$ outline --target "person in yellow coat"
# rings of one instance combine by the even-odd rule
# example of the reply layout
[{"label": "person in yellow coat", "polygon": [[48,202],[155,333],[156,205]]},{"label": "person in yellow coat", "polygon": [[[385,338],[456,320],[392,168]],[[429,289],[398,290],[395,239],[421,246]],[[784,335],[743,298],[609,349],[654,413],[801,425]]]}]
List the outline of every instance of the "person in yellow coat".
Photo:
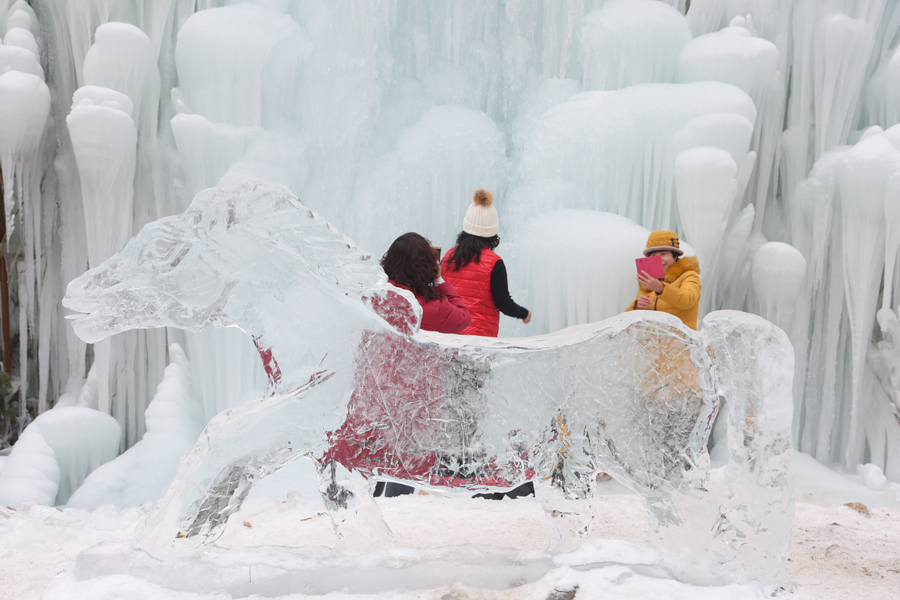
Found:
[{"label": "person in yellow coat", "polygon": [[649,236],[644,256],[659,255],[665,268],[664,279],[655,279],[643,271],[638,274],[639,292],[636,298],[626,310],[655,310],[669,313],[679,318],[688,327],[696,331],[701,291],[700,270],[697,257],[683,257],[683,252],[680,248],[677,234],[671,230],[653,231]]}]

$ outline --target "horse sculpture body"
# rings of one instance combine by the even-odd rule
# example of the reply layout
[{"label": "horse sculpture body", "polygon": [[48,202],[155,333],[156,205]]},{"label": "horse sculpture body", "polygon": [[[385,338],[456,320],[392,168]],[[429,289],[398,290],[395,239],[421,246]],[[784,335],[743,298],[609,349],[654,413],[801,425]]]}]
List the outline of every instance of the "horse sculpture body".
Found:
[{"label": "horse sculpture body", "polygon": [[[137,544],[161,557],[175,549],[215,540],[256,481],[301,455],[313,458],[319,464],[319,486],[338,532],[376,541],[386,536],[365,478],[384,477],[452,491],[509,489],[532,478],[553,513],[555,499],[588,497],[596,472],[605,471],[641,494],[662,529],[697,526],[681,508],[700,499],[710,507],[701,526],[709,529],[723,515],[732,525],[716,531],[720,544],[738,552],[736,528],[745,513],[728,514],[721,499],[709,498],[706,441],[721,398],[754,413],[785,394],[784,381],[755,396],[733,388],[717,357],[735,355],[736,331],[783,354],[783,340],[767,328],[738,319],[708,319],[715,344],[664,315],[632,314],[539,337],[507,340],[417,332],[421,309],[411,295],[388,285],[384,273],[346,237],[301,204],[286,188],[247,179],[227,188],[212,188],[199,193],[185,213],[148,224],[120,253],[71,283],[64,304],[77,312],[75,331],[88,342],[128,329],[170,326],[191,330],[236,325],[254,338],[270,380],[265,395],[214,417],[145,526]],[[760,480],[761,457],[735,455],[730,466],[735,481]],[[736,421],[734,437],[752,435],[746,420]]]}]

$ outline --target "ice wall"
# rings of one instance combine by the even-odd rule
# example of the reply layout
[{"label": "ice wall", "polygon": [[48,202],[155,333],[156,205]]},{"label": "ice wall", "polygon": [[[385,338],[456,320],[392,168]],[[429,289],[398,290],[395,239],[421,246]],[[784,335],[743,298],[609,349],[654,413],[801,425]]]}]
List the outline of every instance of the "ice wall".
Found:
[{"label": "ice wall", "polygon": [[[233,331],[190,334],[169,330],[124,334],[92,349],[72,335],[59,304],[64,285],[87,269],[98,246],[114,248],[148,221],[182,211],[200,188],[249,176],[285,183],[314,210],[326,216],[377,257],[403,231],[417,230],[445,249],[451,246],[474,187],[492,188],[501,219],[499,254],[507,261],[513,297],[536,313],[530,326],[504,320],[503,335],[532,334],[617,314],[634,282],[618,250],[640,245],[638,231],[673,226],[700,256],[704,289],[702,310],[746,309],[787,324],[796,355],[794,435],[799,448],[826,462],[876,462],[897,480],[900,426],[893,412],[898,394],[888,367],[893,338],[889,316],[876,321],[876,310],[897,310],[896,183],[885,165],[900,114],[895,96],[900,5],[882,0],[695,0],[687,2],[644,0],[435,3],[422,0],[237,2],[218,0],[18,2],[0,4],[0,102],[36,122],[10,119],[0,145],[9,232],[7,260],[12,288],[13,371],[38,411],[80,393],[89,367],[97,384],[82,396],[115,416],[124,429],[123,448],[138,442],[145,430],[144,412],[162,378],[170,341],[182,344],[191,362],[195,390],[208,416],[254,395],[265,382],[251,343]],[[771,289],[784,278],[794,283],[802,277],[795,299]],[[591,240],[590,229],[615,223],[615,217],[632,222]],[[125,95],[132,104],[129,129],[127,103],[89,91],[101,87]],[[22,402],[16,408],[24,426],[29,417]],[[128,186],[132,146],[135,173]]]}]

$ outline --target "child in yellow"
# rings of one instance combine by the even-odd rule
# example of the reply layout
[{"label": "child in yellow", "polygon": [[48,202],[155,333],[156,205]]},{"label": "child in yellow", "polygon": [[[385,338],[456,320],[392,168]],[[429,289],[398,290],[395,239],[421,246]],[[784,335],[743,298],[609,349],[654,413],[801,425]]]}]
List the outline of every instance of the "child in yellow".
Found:
[{"label": "child in yellow", "polygon": [[657,255],[661,257],[665,273],[664,279],[656,280],[642,270],[637,276],[640,285],[637,299],[625,310],[653,310],[666,312],[680,318],[687,327],[696,330],[701,290],[699,262],[696,257],[682,257],[683,252],[679,247],[679,240],[676,232],[665,230],[651,232],[643,255],[648,256]]}]

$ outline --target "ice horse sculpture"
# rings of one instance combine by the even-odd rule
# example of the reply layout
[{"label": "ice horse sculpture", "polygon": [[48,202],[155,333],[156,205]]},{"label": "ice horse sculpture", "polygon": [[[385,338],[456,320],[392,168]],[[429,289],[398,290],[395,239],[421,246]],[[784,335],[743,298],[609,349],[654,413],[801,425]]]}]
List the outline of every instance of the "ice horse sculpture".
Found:
[{"label": "ice horse sculpture", "polygon": [[[709,314],[699,334],[666,315],[633,313],[539,337],[504,340],[417,332],[421,309],[413,297],[387,284],[386,275],[344,235],[306,207],[283,186],[245,179],[230,186],[200,191],[184,214],[149,223],[115,256],[70,283],[64,304],[78,313],[73,327],[89,343],[128,329],[171,326],[195,331],[211,327],[238,326],[255,340],[270,380],[265,395],[213,417],[139,536],[136,544],[159,557],[215,540],[256,481],[303,455],[317,461],[320,489],[339,535],[375,543],[390,538],[368,489],[373,476],[466,492],[511,488],[533,479],[550,515],[567,515],[572,500],[590,496],[596,473],[603,470],[642,495],[656,523],[661,543],[681,552],[698,537],[734,575],[772,583],[780,580],[790,538],[793,504],[789,479],[792,352],[784,334],[765,320],[741,313]],[[710,428],[722,398],[728,402],[731,455],[724,483],[712,484],[706,447]],[[570,514],[576,529],[584,523]]]}]

